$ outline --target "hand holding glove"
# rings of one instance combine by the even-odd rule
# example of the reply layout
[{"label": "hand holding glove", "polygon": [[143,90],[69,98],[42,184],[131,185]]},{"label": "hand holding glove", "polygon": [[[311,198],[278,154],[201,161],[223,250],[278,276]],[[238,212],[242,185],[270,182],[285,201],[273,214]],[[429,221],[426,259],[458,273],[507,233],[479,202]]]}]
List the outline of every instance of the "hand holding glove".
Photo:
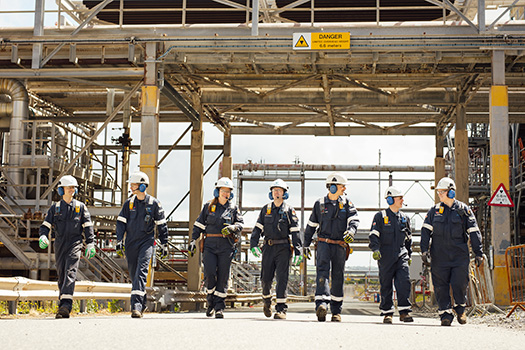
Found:
[{"label": "hand holding glove", "polygon": [[261,257],[262,253],[261,248],[259,247],[254,247],[250,249],[252,250],[251,251],[253,255],[257,258]]},{"label": "hand holding glove", "polygon": [[161,252],[160,253],[160,257],[161,259],[165,259],[168,256],[169,252],[168,244],[166,243],[160,245]]},{"label": "hand holding glove", "polygon": [[188,247],[188,252],[191,258],[192,257],[193,257],[196,251],[196,244],[195,240],[191,240],[191,241]]},{"label": "hand holding glove", "polygon": [[372,256],[374,260],[380,260],[381,258],[381,254],[379,250],[376,250],[374,251]]},{"label": "hand holding glove", "polygon": [[39,238],[39,247],[42,249],[46,249],[49,245],[49,240],[47,236],[43,235],[42,234]]},{"label": "hand holding glove", "polygon": [[475,261],[476,267],[477,267],[481,266],[483,263],[483,256],[477,256],[475,257]]},{"label": "hand holding glove", "polygon": [[118,256],[123,257],[125,252],[125,248],[123,242],[123,240],[118,240],[115,249]]},{"label": "hand holding glove", "polygon": [[300,255],[296,255],[293,257],[292,264],[295,266],[299,266],[303,260],[303,256],[301,253]]},{"label": "hand holding glove", "polygon": [[421,254],[421,255],[423,263],[426,266],[430,266],[431,264],[431,257],[429,251],[426,251]]},{"label": "hand holding glove", "polygon": [[233,233],[235,233],[235,229],[236,229],[235,225],[226,225],[221,231],[221,233],[225,236],[229,235]]},{"label": "hand holding glove", "polygon": [[343,237],[344,241],[347,243],[352,243],[354,240],[354,233],[348,230],[344,232]]},{"label": "hand holding glove", "polygon": [[94,243],[91,243],[87,244],[85,252],[85,258],[90,259],[91,259],[95,256],[96,252],[95,246]]}]

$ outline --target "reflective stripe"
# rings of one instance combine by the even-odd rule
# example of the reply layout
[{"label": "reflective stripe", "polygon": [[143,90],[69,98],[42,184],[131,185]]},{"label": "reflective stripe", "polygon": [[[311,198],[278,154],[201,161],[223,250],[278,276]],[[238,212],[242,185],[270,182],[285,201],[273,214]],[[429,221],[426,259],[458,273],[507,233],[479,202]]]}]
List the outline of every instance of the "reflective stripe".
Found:
[{"label": "reflective stripe", "polygon": [[455,304],[454,307],[455,308],[459,306],[464,307],[466,307],[466,304]]},{"label": "reflective stripe", "polygon": [[315,298],[315,300],[324,300],[329,301],[331,300],[330,296],[326,295],[316,295]]},{"label": "reflective stripe", "polygon": [[66,294],[62,294],[60,297],[60,300],[65,299],[73,299],[73,295]]},{"label": "reflective stripe", "polygon": [[336,297],[338,296],[331,295],[330,297],[332,301],[337,301],[335,302],[343,301],[343,297]]},{"label": "reflective stripe", "polygon": [[291,229],[290,227],[290,232],[299,232],[300,231],[299,227],[292,227]]},{"label": "reflective stripe", "polygon": [[358,220],[359,218],[357,214],[356,214],[352,216],[347,219],[347,223],[351,223],[349,222],[353,220]]},{"label": "reflective stripe", "polygon": [[132,290],[131,293],[131,295],[138,295],[142,296],[146,295],[146,292],[144,291],[136,290]]},{"label": "reflective stripe", "polygon": [[117,221],[120,221],[126,224],[127,223],[127,219],[125,217],[119,216],[118,215]]},{"label": "reflective stripe", "polygon": [[472,227],[467,229],[467,231],[468,233],[477,232],[479,231],[479,229],[476,225],[476,227]]},{"label": "reflective stripe", "polygon": [[373,235],[377,235],[375,236],[380,237],[380,232],[376,230],[372,230],[369,235],[369,236]]},{"label": "reflective stripe", "polygon": [[307,224],[307,225],[315,228],[319,226],[319,223],[316,223],[309,220]]},{"label": "reflective stripe", "polygon": [[52,226],[49,222],[45,221],[44,222],[43,220],[42,225],[48,228],[49,229],[53,228],[52,227]]},{"label": "reflective stripe", "polygon": [[385,218],[387,215],[386,210],[382,210],[381,213],[382,213],[382,217]]},{"label": "reflective stripe", "polygon": [[255,226],[261,230],[262,231],[264,231],[264,227],[263,224],[257,222]]},{"label": "reflective stripe", "polygon": [[423,225],[423,227],[429,229],[427,230],[433,231],[433,226],[427,223],[423,223],[422,227]]},{"label": "reflective stripe", "polygon": [[197,221],[194,222],[194,226],[195,226],[203,230],[205,230],[206,226],[201,223]]},{"label": "reflective stripe", "polygon": [[238,225],[240,228],[240,230],[242,230],[244,225],[243,224],[242,222],[235,222],[234,225]]},{"label": "reflective stripe", "polygon": [[155,221],[156,226],[157,225],[161,225],[166,223],[167,222],[166,219],[163,219]]},{"label": "reflective stripe", "polygon": [[206,289],[207,294],[213,294],[216,288],[215,287],[211,289]]},{"label": "reflective stripe", "polygon": [[264,299],[267,299],[272,297],[271,293],[270,295],[262,295],[263,300]]},{"label": "reflective stripe", "polygon": [[90,222],[86,222],[81,226],[85,228],[86,227],[88,227],[93,226],[93,222],[89,221]]},{"label": "reflective stripe", "polygon": [[158,212],[160,213],[164,213],[164,209],[160,208]]},{"label": "reflective stripe", "polygon": [[227,297],[227,293],[223,293],[216,290],[214,293],[214,295],[218,296],[222,298],[226,298]]},{"label": "reflective stripe", "polygon": [[398,309],[399,311],[411,309],[411,306],[398,306]]},{"label": "reflective stripe", "polygon": [[285,298],[277,298],[276,301],[276,303],[286,303],[287,299]]},{"label": "reflective stripe", "polygon": [[439,203],[435,205],[435,209],[439,209],[441,207],[441,203]]},{"label": "reflective stripe", "polygon": [[380,311],[384,314],[388,314],[392,313],[393,314],[395,309],[394,308],[393,306],[391,309],[386,310],[380,309]]},{"label": "reflective stripe", "polygon": [[445,313],[453,314],[452,313],[452,309],[447,309],[445,310],[440,310],[439,309],[438,314],[441,315]]},{"label": "reflective stripe", "polygon": [[154,203],[154,199],[151,195],[149,198],[148,204],[152,205]]}]

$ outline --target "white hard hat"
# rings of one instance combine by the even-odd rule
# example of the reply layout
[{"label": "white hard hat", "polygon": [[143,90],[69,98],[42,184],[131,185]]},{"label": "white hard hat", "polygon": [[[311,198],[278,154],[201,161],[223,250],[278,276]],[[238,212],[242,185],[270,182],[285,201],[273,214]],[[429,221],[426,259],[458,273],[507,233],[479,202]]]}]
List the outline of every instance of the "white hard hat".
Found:
[{"label": "white hard hat", "polygon": [[336,184],[345,185],[347,184],[347,180],[345,176],[344,176],[340,173],[335,172],[331,174],[326,178],[326,183],[327,185]]},{"label": "white hard hat", "polygon": [[77,181],[74,177],[70,175],[65,175],[67,176],[63,176],[59,181],[57,186],[60,187],[73,186],[78,187],[78,185]]},{"label": "white hard hat", "polygon": [[271,190],[276,187],[282,188],[284,191],[288,191],[289,189],[288,184],[287,186],[286,182],[281,179],[277,179],[273,181],[270,187],[270,191]]},{"label": "white hard hat", "polygon": [[438,183],[436,187],[434,188],[437,190],[451,190],[449,189],[455,190],[456,188],[455,183],[451,178],[447,177],[443,177]]},{"label": "white hard hat", "polygon": [[232,180],[227,177],[221,177],[215,184],[215,188],[220,188],[224,187],[229,188],[232,190],[234,189]]},{"label": "white hard hat", "polygon": [[403,195],[403,194],[399,189],[394,186],[391,186],[386,189],[384,198],[393,197],[402,197]]},{"label": "white hard hat", "polygon": [[148,175],[143,172],[140,171],[132,173],[127,181],[129,183],[133,183],[144,184],[149,185],[149,179]]}]

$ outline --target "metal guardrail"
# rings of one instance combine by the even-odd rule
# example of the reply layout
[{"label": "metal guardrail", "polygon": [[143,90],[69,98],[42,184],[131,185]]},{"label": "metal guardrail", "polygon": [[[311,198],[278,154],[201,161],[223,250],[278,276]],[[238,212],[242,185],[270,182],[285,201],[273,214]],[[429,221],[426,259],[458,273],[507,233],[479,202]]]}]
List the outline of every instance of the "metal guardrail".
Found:
[{"label": "metal guardrail", "polygon": [[470,270],[469,291],[472,308],[468,313],[469,316],[476,312],[480,312],[482,316],[489,313],[490,307],[500,313],[505,313],[495,305],[495,295],[492,281],[490,268],[488,263],[487,256],[483,254],[484,262],[481,266],[477,267],[475,263],[475,259],[471,259],[469,268]]},{"label": "metal guardrail", "polygon": [[525,311],[525,245],[509,246],[505,252],[506,267],[511,305],[514,305],[507,315],[508,318],[518,307]]}]

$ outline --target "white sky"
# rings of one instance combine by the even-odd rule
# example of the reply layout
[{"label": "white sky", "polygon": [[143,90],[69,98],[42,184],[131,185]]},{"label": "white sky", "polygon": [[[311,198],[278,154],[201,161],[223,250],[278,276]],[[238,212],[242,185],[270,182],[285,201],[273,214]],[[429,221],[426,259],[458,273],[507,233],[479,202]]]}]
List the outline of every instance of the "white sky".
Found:
[{"label": "white sky", "polygon": [[[234,163],[244,163],[249,160],[268,163],[293,163],[296,158],[307,164],[327,164],[378,165],[379,150],[381,150],[381,165],[433,165],[435,154],[435,140],[433,136],[362,136],[340,137],[288,136],[257,136],[233,135],[232,140],[232,155]],[[189,151],[176,151],[171,153],[159,170],[159,185],[158,196],[168,214],[189,189]],[[433,184],[433,173],[393,173],[394,184],[403,191],[414,185],[404,198],[409,207],[429,208],[433,203],[426,191],[431,192],[430,188]],[[348,197],[358,207],[378,207],[379,188],[377,181],[350,181],[347,191]],[[269,183],[246,183],[242,201],[245,206],[261,206],[269,202],[268,195]],[[33,14],[0,14],[0,27],[32,27],[34,22]],[[160,144],[172,144],[189,124],[163,124],[160,130]],[[323,181],[308,181],[306,185],[306,206],[312,206],[316,199],[327,194]],[[30,0],[7,1],[0,0],[0,11],[17,10],[34,11],[34,1]],[[212,145],[222,144],[222,133],[210,124],[204,124],[205,144]],[[216,165],[204,179],[204,200],[212,199],[213,183],[217,180],[218,165]],[[369,252],[353,253],[346,266],[368,265],[371,261]],[[300,208],[300,184],[290,182],[290,204],[296,208]],[[188,220],[188,199],[171,218],[178,220]],[[369,229],[374,212],[360,212],[361,229]],[[377,178],[378,173],[343,173],[349,178]],[[133,123],[131,136],[135,145],[140,142],[140,124]],[[220,151],[205,151],[204,168],[206,169]],[[45,26],[55,26],[58,14],[52,13],[45,16]],[[245,217],[246,226],[254,226],[258,213],[248,213]],[[411,179],[431,179],[420,186],[411,182],[395,182],[396,179]],[[117,124],[111,124],[108,131],[109,136],[118,137],[121,131],[111,129],[121,127]],[[491,23],[502,10],[487,12],[487,22]],[[131,157],[131,169],[137,169],[139,158],[137,154]],[[414,218],[416,227],[420,229],[425,212]],[[55,1],[47,0],[46,10],[57,9]],[[307,177],[326,177],[328,173],[307,173]],[[189,145],[191,136],[187,135],[179,144]],[[386,189],[387,182],[382,182],[381,193]],[[382,173],[381,178],[386,179],[389,173]],[[382,199],[381,206],[385,207],[386,203]],[[306,213],[305,220],[307,221],[310,213]]]}]

